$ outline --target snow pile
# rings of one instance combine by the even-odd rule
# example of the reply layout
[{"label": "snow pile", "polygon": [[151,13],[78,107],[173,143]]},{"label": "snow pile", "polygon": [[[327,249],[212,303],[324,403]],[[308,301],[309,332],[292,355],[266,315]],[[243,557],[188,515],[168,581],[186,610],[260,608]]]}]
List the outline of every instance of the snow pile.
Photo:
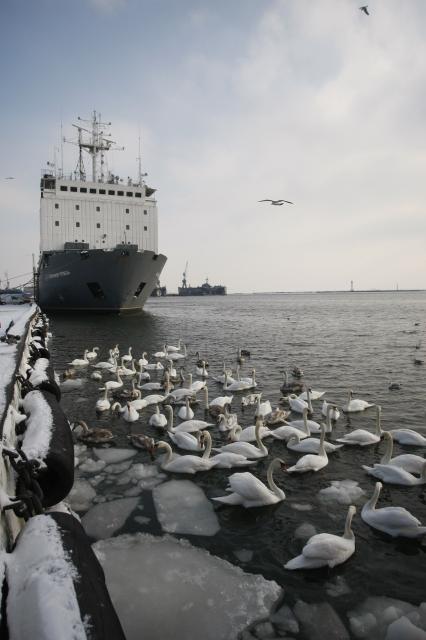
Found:
[{"label": "snow pile", "polygon": [[422,603],[419,607],[400,600],[382,596],[368,598],[354,610],[347,612],[352,632],[355,637],[370,640],[426,640],[426,602]]},{"label": "snow pile", "polygon": [[27,427],[23,439],[22,449],[29,459],[43,459],[47,456],[51,439],[53,424],[53,418],[51,409],[40,391],[30,391],[21,402],[25,413],[30,414],[26,422]]},{"label": "snow pile", "polygon": [[58,640],[58,638],[69,638],[75,640],[86,640],[87,636],[82,622],[74,587],[73,580],[78,578],[74,567],[65,555],[57,525],[49,516],[41,515],[30,518],[18,539],[18,543],[13,553],[8,555],[7,574],[9,590],[7,602],[7,613],[10,638],[43,638],[43,640]]},{"label": "snow pile", "polygon": [[124,498],[99,504],[93,507],[83,516],[82,521],[83,526],[88,536],[97,540],[108,538],[112,536],[123,527],[127,519],[137,506],[139,501],[138,498]]},{"label": "snow pile", "polygon": [[349,479],[338,481],[331,481],[331,486],[320,490],[318,495],[320,500],[325,503],[334,502],[344,505],[350,505],[356,502],[366,494],[359,486],[359,483]]},{"label": "snow pile", "polygon": [[171,533],[180,533],[209,536],[215,535],[220,528],[219,523],[211,503],[206,497],[202,489],[189,480],[171,480],[153,489],[153,498],[158,519],[164,531]]},{"label": "snow pile", "polygon": [[262,576],[247,574],[240,569],[221,559],[211,555],[207,551],[191,546],[187,541],[179,540],[166,536],[160,538],[145,534],[121,536],[96,543],[94,548],[105,571],[108,589],[124,630],[127,640],[140,640],[142,633],[144,640],[174,640],[178,638],[188,640],[232,640],[252,621],[266,615],[281,591],[280,587],[274,582],[265,580]]},{"label": "snow pile", "polygon": [[48,377],[46,371],[46,370],[49,365],[49,360],[46,358],[39,358],[35,363],[31,374],[29,380],[32,385],[37,386],[43,382],[47,381]]}]

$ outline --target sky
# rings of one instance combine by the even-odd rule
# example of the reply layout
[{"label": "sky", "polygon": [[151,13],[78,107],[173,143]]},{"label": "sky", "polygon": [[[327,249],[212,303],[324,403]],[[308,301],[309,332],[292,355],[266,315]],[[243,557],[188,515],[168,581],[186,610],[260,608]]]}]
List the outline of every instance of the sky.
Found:
[{"label": "sky", "polygon": [[[34,0],[2,0],[0,7],[1,148],[0,159],[0,280],[7,271],[12,285],[26,281],[39,252],[39,178],[47,161],[52,161],[60,140],[61,120],[65,137],[75,136],[71,124],[97,110],[112,124],[113,139],[126,150],[109,152],[109,169],[124,176],[137,176],[138,139],[141,135],[143,171],[148,172],[147,183],[156,188],[159,213],[159,251],[169,257],[160,281],[171,292],[178,290],[187,261],[187,281],[198,286],[208,277],[210,284],[225,284],[231,292],[346,290],[353,279],[355,289],[426,288],[426,38],[426,2],[422,0],[370,0],[368,16],[359,10],[360,0]],[[76,165],[75,146],[64,145],[64,166],[70,172]],[[258,202],[264,198],[291,200],[295,204],[278,206]]]}]

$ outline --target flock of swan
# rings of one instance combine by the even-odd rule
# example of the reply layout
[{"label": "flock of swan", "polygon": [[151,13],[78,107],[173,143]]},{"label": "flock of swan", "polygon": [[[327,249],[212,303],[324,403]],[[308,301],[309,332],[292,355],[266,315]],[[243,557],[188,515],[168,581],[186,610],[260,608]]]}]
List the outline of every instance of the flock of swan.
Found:
[{"label": "flock of swan", "polygon": [[[146,449],[153,456],[161,450],[160,466],[166,473],[193,474],[217,468],[228,469],[255,466],[260,459],[266,459],[270,453],[263,440],[270,438],[282,441],[289,450],[303,455],[290,467],[281,457],[273,458],[268,465],[266,484],[250,471],[232,473],[228,479],[227,495],[211,498],[222,505],[250,508],[274,504],[285,500],[285,494],[273,475],[280,470],[290,474],[317,473],[329,464],[329,456],[339,449],[350,446],[367,447],[385,441],[386,449],[379,463],[361,468],[377,479],[373,493],[361,509],[361,519],[370,526],[394,537],[421,538],[426,532],[426,527],[404,507],[398,506],[376,508],[383,482],[406,487],[426,484],[426,461],[422,456],[406,453],[392,457],[394,441],[407,446],[426,447],[426,438],[413,429],[395,429],[384,431],[381,426],[381,407],[354,397],[351,390],[346,405],[340,408],[323,399],[324,392],[305,387],[301,379],[304,373],[295,367],[292,381],[286,373],[281,389],[281,407],[273,408],[257,389],[256,372],[253,367],[249,377],[241,377],[239,367],[244,360],[243,351],[238,349],[236,373],[224,365],[220,373],[212,375],[207,361],[197,354],[194,370],[185,377],[182,365],[191,366],[185,345],[180,340],[176,346],[166,344],[148,360],[146,352],[138,359],[133,356],[131,346],[125,355],[121,356],[117,345],[109,351],[108,361],[98,361],[99,348],[85,350],[83,358],[76,358],[63,376],[69,380],[75,379],[76,371],[90,365],[90,378],[100,383],[104,374],[113,375],[114,379],[105,380],[100,390],[105,393],[96,403],[96,412],[119,412],[130,428],[129,438],[134,446]],[[286,569],[305,569],[326,566],[333,567],[346,561],[355,552],[355,538],[351,526],[356,507],[349,505],[343,536],[327,533],[316,534],[308,540],[300,555],[286,563]],[[356,429],[330,442],[325,437],[333,439],[333,428],[343,413],[358,413],[370,409],[375,411],[375,430]],[[78,437],[89,444],[107,443],[115,437],[109,429],[90,429],[81,421],[73,426],[80,431]],[[160,432],[162,436],[157,440],[146,432],[134,434],[130,425],[141,420],[141,412],[148,407],[155,408],[146,423]],[[243,428],[236,412],[231,412],[234,403],[240,403],[241,409],[254,408],[253,424]],[[228,440],[219,447],[213,446],[210,430],[214,426]],[[210,399],[207,383],[209,379],[220,388],[223,395]],[[321,422],[313,421],[314,403],[321,400]],[[204,419],[195,418],[195,412],[199,403],[204,411]],[[300,418],[289,420],[291,414],[299,414]],[[189,453],[177,453],[173,446]],[[125,384],[126,379],[131,381],[131,387]],[[153,374],[158,380],[150,381]],[[174,425],[176,416],[180,424]]]}]

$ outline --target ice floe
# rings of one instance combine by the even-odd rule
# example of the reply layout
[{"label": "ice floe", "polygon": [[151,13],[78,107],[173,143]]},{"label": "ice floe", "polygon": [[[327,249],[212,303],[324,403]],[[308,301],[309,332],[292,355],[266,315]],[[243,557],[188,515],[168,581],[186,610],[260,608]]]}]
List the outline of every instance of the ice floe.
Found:
[{"label": "ice floe", "polygon": [[253,556],[253,551],[248,549],[241,549],[237,550],[234,550],[234,554],[240,562],[244,563],[249,562],[252,560]]},{"label": "ice floe", "polygon": [[94,455],[99,459],[103,460],[107,464],[116,464],[124,461],[134,457],[137,453],[137,451],[132,449],[118,448],[94,448],[93,451]]},{"label": "ice floe", "polygon": [[299,539],[306,540],[316,534],[317,532],[316,528],[311,524],[307,522],[304,522],[296,529],[294,534],[295,538]]},{"label": "ice floe", "polygon": [[258,575],[248,574],[224,560],[211,555],[205,550],[193,547],[187,541],[177,540],[167,535],[160,538],[145,534],[120,536],[95,543],[94,548],[105,570],[109,592],[124,629],[127,640],[140,640],[142,629],[144,640],[174,640],[179,637],[188,640],[216,640],[221,639],[232,640],[252,621],[267,614],[271,606],[281,592],[279,585]]},{"label": "ice floe", "polygon": [[202,489],[189,480],[171,480],[153,488],[153,498],[158,518],[164,531],[171,533],[180,533],[209,536],[215,535],[220,528],[218,520],[211,503],[206,497]]},{"label": "ice floe", "polygon": [[336,502],[343,505],[352,505],[365,495],[364,490],[359,487],[359,483],[350,479],[346,479],[341,481],[337,480],[335,481],[331,481],[331,486],[320,490],[318,495],[320,500],[325,503],[330,502]]},{"label": "ice floe", "polygon": [[112,536],[123,527],[127,519],[135,509],[139,502],[138,498],[133,498],[129,497],[97,504],[90,509],[82,518],[82,523],[87,535],[97,540],[108,538]]},{"label": "ice floe", "polygon": [[74,484],[66,500],[74,511],[85,511],[90,508],[92,501],[96,495],[96,492],[93,488],[91,483],[84,479],[76,479]]},{"label": "ice floe", "polygon": [[426,601],[418,607],[407,602],[400,600],[383,596],[376,596],[368,598],[354,610],[348,612],[348,616],[352,633],[357,638],[368,640],[426,640]]},{"label": "ice floe", "polygon": [[344,640],[349,640],[350,636],[339,616],[330,604],[326,602],[318,603],[305,603],[299,599],[294,608],[294,612],[304,632],[309,640]]}]

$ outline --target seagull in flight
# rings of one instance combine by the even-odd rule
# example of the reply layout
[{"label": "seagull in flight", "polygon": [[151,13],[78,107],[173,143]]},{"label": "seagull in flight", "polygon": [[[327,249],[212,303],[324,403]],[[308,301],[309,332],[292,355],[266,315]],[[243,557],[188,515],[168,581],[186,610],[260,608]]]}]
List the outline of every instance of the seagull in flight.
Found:
[{"label": "seagull in flight", "polygon": [[8,176],[8,177],[3,178],[6,180],[11,180],[16,179],[12,176]]},{"label": "seagull in flight", "polygon": [[368,5],[364,5],[366,6],[362,6],[358,8],[366,14],[366,15],[370,15],[369,11],[368,10]]},{"label": "seagull in flight", "polygon": [[289,204],[293,204],[295,203],[285,200],[282,199],[280,200],[264,199],[257,202],[270,202],[272,206],[273,205],[277,206],[281,206],[285,203]]}]

